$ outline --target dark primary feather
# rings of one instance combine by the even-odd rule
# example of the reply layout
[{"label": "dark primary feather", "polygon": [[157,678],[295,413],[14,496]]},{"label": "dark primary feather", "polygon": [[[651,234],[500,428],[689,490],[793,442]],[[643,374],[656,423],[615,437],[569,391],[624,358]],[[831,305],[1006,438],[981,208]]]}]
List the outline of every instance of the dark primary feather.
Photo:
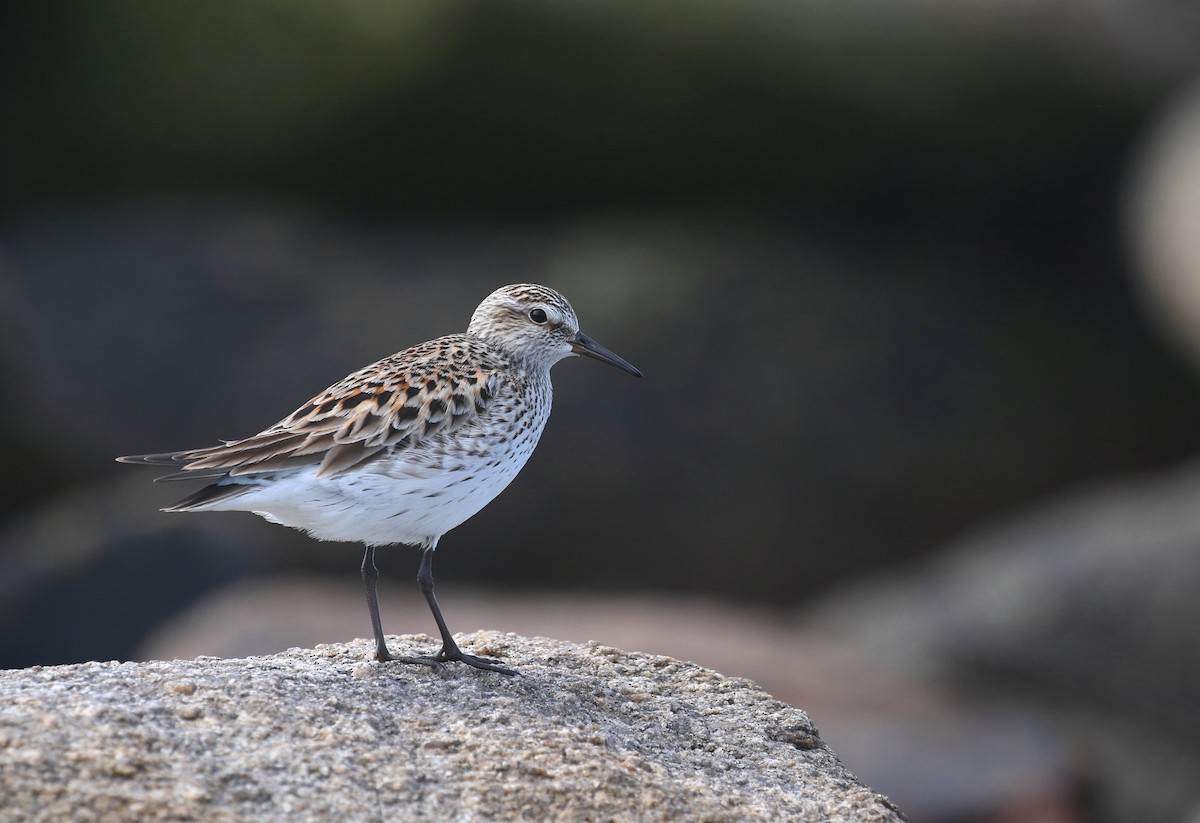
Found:
[{"label": "dark primary feather", "polygon": [[227,484],[215,483],[206,486],[170,506],[160,509],[165,512],[177,512],[186,511],[219,501],[239,496],[251,490],[253,485],[233,483]]}]

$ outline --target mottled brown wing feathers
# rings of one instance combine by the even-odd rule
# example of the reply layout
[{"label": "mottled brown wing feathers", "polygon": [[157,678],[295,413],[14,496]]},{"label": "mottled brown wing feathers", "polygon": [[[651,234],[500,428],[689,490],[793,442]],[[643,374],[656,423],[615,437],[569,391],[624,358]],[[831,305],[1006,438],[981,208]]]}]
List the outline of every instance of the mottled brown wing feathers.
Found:
[{"label": "mottled brown wing feathers", "polygon": [[389,448],[412,446],[442,430],[452,430],[484,411],[496,390],[498,364],[459,334],[406,350],[349,375],[271,427],[254,436],[208,448],[171,453],[120,458],[124,462],[177,466],[182,469],[159,480],[248,475],[286,470],[319,463],[318,476],[331,476],[361,464]]}]

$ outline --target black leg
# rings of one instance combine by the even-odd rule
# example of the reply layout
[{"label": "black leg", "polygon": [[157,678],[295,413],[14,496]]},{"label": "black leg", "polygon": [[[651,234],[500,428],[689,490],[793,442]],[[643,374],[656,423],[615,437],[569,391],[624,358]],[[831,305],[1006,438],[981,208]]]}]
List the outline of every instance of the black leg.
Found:
[{"label": "black leg", "polygon": [[377,587],[379,572],[374,559],[375,547],[367,545],[360,571],[366,589],[367,601],[376,645],[375,658],[380,662],[393,660],[404,662],[436,666],[438,661],[432,658],[394,657],[387,648],[382,627],[378,604]]},{"label": "black leg", "polygon": [[382,628],[377,595],[377,582],[380,575],[374,559],[375,547],[367,545],[360,571],[366,590],[367,601],[376,645],[375,658],[379,661],[391,661],[392,657],[387,648]]},{"label": "black leg", "polygon": [[467,654],[461,651],[452,636],[443,617],[434,592],[434,583],[432,569],[432,562],[434,549],[431,547],[424,550],[418,576],[418,584],[428,603],[442,639],[442,648],[434,658],[438,661],[459,661],[476,668],[498,672],[515,676],[516,671],[502,665],[496,660]]}]

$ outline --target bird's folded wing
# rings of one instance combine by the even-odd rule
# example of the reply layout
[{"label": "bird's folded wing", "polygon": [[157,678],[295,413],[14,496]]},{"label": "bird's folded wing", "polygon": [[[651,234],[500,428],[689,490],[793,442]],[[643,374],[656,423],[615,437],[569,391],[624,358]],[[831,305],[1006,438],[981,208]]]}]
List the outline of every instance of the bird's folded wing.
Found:
[{"label": "bird's folded wing", "polygon": [[484,412],[497,390],[497,370],[489,368],[438,370],[420,367],[424,363],[409,350],[355,372],[309,401],[283,420],[254,436],[203,449],[119,458],[122,462],[175,466],[181,470],[158,480],[195,479],[273,472],[318,464],[317,477],[330,476],[351,468],[388,449],[408,448],[439,432],[453,430]]}]

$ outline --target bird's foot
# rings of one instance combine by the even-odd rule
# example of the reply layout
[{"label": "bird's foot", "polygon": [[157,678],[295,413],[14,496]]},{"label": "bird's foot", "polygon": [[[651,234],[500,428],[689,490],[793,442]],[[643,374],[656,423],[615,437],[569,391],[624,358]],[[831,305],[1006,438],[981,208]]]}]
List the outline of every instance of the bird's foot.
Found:
[{"label": "bird's foot", "polygon": [[440,669],[445,662],[460,662],[478,669],[492,671],[508,675],[516,675],[517,671],[501,664],[501,661],[495,659],[466,654],[456,647],[448,650],[444,647],[436,655],[406,656],[393,655],[385,649],[377,650],[374,658],[381,663],[391,661],[412,664],[424,665],[434,669]]},{"label": "bird's foot", "polygon": [[516,675],[517,671],[502,665],[501,661],[495,659],[466,654],[456,646],[448,648],[444,646],[434,659],[439,662],[446,662],[457,661],[478,669],[498,672],[507,675]]},{"label": "bird's foot", "polygon": [[423,665],[436,669],[440,669],[442,664],[435,656],[399,656],[393,655],[386,651],[375,653],[375,659],[380,662],[396,662]]}]

